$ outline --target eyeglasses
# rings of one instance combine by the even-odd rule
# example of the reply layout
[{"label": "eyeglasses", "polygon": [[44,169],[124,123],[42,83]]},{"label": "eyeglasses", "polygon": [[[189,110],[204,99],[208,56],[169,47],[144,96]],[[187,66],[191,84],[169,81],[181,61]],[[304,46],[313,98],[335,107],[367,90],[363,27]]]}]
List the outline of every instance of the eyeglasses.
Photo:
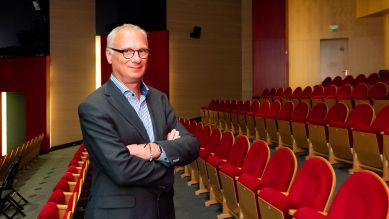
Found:
[{"label": "eyeglasses", "polygon": [[145,48],[144,48],[137,50],[129,49],[121,50],[109,47],[108,48],[120,53],[122,53],[123,57],[127,59],[131,59],[134,55],[136,51],[141,59],[147,59],[150,54],[150,50]]}]

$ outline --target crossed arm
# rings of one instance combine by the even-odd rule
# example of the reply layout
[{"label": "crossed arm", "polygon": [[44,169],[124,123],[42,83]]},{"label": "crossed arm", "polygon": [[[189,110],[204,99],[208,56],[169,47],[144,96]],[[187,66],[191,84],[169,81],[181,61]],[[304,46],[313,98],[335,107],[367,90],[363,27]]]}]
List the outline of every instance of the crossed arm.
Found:
[{"label": "crossed arm", "polygon": [[[157,159],[161,154],[160,146],[157,144],[153,142],[146,144],[133,144],[127,145],[127,149],[129,150],[130,154],[149,161],[151,156],[153,159]],[[173,129],[167,136],[167,140],[171,141],[177,139],[181,137],[179,133],[180,132],[175,129]]]}]

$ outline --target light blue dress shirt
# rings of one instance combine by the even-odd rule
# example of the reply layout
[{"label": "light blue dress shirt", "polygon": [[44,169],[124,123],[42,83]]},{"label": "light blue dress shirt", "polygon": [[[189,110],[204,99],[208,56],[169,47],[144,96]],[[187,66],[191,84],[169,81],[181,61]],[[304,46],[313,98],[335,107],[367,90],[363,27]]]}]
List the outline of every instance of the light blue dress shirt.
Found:
[{"label": "light blue dress shirt", "polygon": [[[119,89],[121,92],[127,99],[136,112],[143,124],[146,130],[148,135],[151,142],[155,141],[153,126],[150,115],[147,105],[146,98],[147,92],[148,94],[149,89],[146,84],[142,81],[141,84],[140,88],[141,94],[140,99],[138,100],[134,92],[133,92],[121,82],[112,74],[111,73],[110,79]],[[161,151],[160,155],[157,159],[158,161],[162,161],[163,164],[165,164],[169,165],[170,163],[162,147],[160,147]]]}]

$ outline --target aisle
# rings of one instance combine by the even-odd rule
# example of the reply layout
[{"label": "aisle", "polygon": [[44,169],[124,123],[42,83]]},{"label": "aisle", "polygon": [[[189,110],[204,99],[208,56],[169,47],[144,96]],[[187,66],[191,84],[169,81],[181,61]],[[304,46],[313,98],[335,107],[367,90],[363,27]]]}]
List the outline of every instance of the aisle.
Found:
[{"label": "aisle", "polygon": [[208,194],[202,194],[198,196],[195,195],[195,191],[199,188],[196,184],[191,187],[187,187],[187,183],[190,179],[188,177],[183,179],[180,177],[182,172],[177,172],[175,175],[175,186],[174,184],[175,191],[175,195],[174,199],[176,212],[176,219],[216,219],[218,214],[220,213],[221,207],[220,205],[213,205],[209,207],[205,207],[204,203],[208,198]]}]

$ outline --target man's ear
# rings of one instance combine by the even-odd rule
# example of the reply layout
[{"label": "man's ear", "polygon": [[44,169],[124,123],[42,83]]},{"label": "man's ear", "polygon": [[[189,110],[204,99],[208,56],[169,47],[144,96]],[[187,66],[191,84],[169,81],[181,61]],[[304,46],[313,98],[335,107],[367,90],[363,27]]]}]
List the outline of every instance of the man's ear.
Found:
[{"label": "man's ear", "polygon": [[108,49],[110,48],[106,48],[106,57],[109,64],[112,64],[112,55],[110,50]]}]

